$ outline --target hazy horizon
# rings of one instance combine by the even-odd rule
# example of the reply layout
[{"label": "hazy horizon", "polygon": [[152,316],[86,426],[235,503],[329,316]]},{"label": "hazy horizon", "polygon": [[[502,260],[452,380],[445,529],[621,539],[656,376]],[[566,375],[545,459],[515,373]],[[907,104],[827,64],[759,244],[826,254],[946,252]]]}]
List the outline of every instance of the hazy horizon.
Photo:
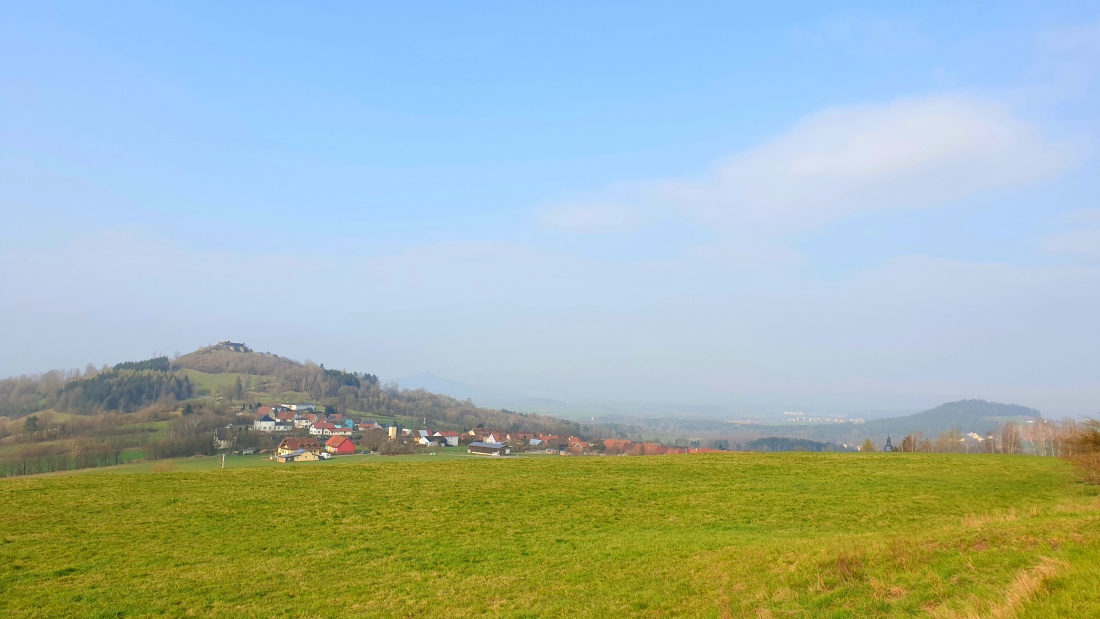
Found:
[{"label": "hazy horizon", "polygon": [[1,31],[0,99],[0,376],[184,353],[226,338],[291,358],[397,379],[428,371],[452,380],[534,396],[586,402],[644,402],[738,407],[919,410],[968,397],[1022,404],[1056,417],[1100,412],[1100,169],[1095,150],[1100,120],[1100,7],[1086,3],[829,8],[816,3],[771,3],[766,6],[590,4],[361,7],[357,5],[237,7],[211,3],[137,5],[42,2],[9,6]]}]

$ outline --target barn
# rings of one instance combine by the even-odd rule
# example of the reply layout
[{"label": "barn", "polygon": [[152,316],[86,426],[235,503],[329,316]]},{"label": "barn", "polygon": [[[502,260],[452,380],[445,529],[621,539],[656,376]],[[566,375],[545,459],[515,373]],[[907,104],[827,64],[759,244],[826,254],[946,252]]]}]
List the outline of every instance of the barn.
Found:
[{"label": "barn", "polygon": [[469,444],[468,452],[475,455],[503,456],[510,454],[510,448],[503,444],[499,443],[473,442]]}]

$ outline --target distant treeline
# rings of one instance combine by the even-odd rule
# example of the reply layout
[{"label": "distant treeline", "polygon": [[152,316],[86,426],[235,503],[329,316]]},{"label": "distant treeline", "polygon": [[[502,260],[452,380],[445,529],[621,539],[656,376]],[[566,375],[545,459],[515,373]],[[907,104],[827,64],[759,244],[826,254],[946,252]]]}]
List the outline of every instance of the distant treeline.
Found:
[{"label": "distant treeline", "polygon": [[740,444],[736,448],[743,451],[774,452],[797,451],[825,452],[854,451],[854,449],[850,449],[832,442],[821,442],[804,439],[797,439],[781,437],[765,437]]}]

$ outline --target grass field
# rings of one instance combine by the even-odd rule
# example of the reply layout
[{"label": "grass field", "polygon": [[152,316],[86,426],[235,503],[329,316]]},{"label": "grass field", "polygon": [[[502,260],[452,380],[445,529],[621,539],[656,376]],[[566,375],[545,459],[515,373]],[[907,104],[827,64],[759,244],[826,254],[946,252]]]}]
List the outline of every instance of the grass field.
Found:
[{"label": "grass field", "polygon": [[348,458],[315,466],[269,466],[162,473],[61,475],[1,480],[0,615],[15,617],[221,616],[304,617],[368,616],[807,617],[927,616],[934,617],[1100,617],[1100,505],[1093,489],[1076,484],[1068,467],[1059,460],[1014,456],[910,454],[722,454],[626,458]]},{"label": "grass field", "polygon": [[[236,373],[220,373],[214,374],[191,369],[184,369],[180,371],[188,377],[197,395],[207,395],[216,394],[221,388],[232,388],[236,383],[238,377],[246,387],[250,381],[253,388],[275,381],[275,377],[266,375],[251,375]],[[270,398],[270,394],[264,394],[263,397]]]}]

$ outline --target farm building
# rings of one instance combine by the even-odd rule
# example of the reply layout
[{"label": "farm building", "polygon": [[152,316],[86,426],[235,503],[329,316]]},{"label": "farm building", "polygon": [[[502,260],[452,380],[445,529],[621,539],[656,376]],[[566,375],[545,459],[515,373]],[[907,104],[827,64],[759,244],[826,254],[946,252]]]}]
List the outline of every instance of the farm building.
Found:
[{"label": "farm building", "polygon": [[468,452],[472,454],[479,455],[501,456],[510,454],[510,450],[505,444],[495,443],[474,442],[469,444]]},{"label": "farm building", "polygon": [[355,446],[351,440],[344,436],[333,436],[325,443],[325,449],[330,453],[338,455],[342,455],[353,454],[355,450]]}]

